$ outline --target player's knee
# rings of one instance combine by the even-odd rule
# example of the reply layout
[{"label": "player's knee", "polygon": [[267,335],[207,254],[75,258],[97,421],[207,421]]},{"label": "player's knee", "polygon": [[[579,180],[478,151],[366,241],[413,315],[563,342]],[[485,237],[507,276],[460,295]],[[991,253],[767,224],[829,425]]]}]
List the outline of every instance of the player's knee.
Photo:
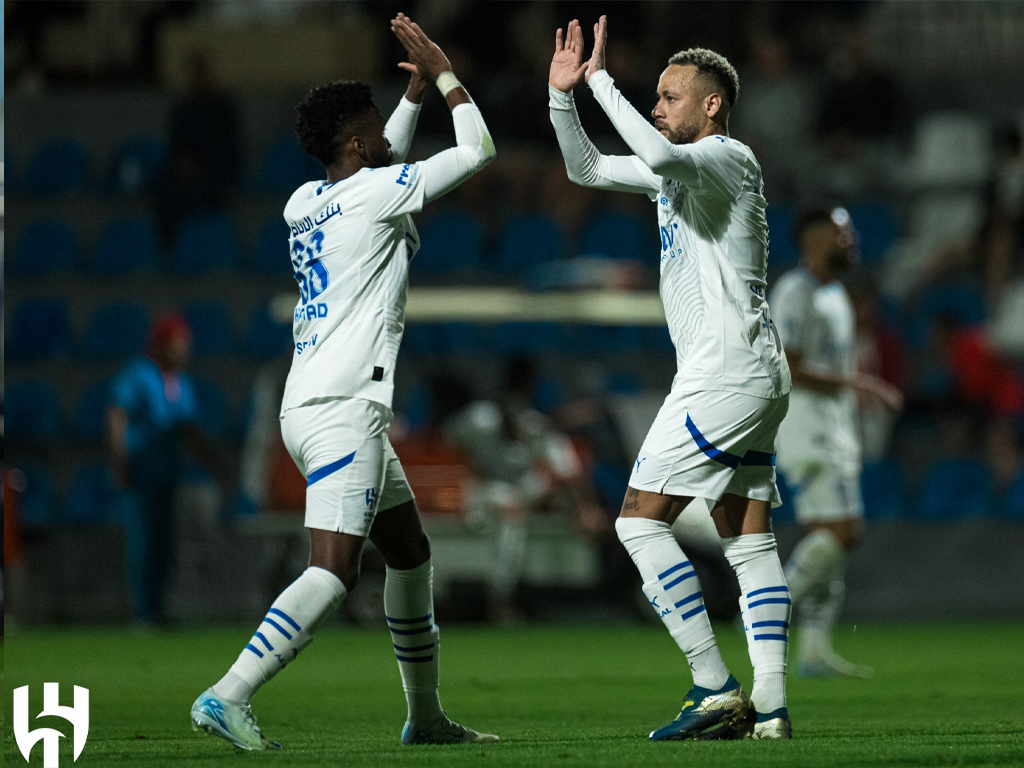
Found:
[{"label": "player's knee", "polygon": [[360,573],[360,563],[356,562],[349,562],[342,564],[338,564],[331,569],[334,574],[344,585],[348,592],[352,592],[358,584]]},{"label": "player's knee", "polygon": [[863,534],[864,528],[863,524],[860,520],[852,521],[848,524],[841,527],[839,531],[835,532],[840,544],[845,550],[850,551],[854,549],[860,544]]}]

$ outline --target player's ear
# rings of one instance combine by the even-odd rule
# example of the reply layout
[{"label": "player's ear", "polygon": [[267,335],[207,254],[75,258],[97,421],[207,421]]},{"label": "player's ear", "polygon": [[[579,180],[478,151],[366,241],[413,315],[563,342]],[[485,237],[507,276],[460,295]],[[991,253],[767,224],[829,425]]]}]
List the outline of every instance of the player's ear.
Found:
[{"label": "player's ear", "polygon": [[721,95],[715,92],[713,92],[705,98],[704,104],[706,115],[710,118],[714,118],[721,112],[723,104]]}]

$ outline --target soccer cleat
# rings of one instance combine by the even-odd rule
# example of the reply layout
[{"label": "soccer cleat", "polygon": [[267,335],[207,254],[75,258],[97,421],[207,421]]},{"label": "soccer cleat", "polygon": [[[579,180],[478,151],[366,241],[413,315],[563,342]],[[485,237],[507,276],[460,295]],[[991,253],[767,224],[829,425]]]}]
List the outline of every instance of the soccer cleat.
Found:
[{"label": "soccer cleat", "polygon": [[845,677],[868,679],[874,676],[874,670],[868,666],[858,665],[844,659],[829,649],[826,653],[810,655],[802,659],[798,668],[798,672],[801,677],[812,678]]},{"label": "soccer cleat", "polygon": [[742,721],[746,718],[751,707],[749,699],[736,679],[731,674],[725,685],[717,691],[695,685],[688,693],[684,705],[680,713],[674,721],[650,733],[648,738],[653,741],[668,740],[682,740],[695,738],[703,731],[723,724],[739,728]]},{"label": "soccer cleat", "polygon": [[702,741],[723,740],[740,740],[752,738],[753,731],[757,716],[756,710],[751,706],[743,717],[737,717],[716,727],[700,732],[695,738]]},{"label": "soccer cleat", "polygon": [[792,727],[787,708],[783,707],[768,713],[758,713],[751,738],[770,740],[776,739],[785,740],[792,739]]},{"label": "soccer cleat", "polygon": [[203,730],[207,733],[220,737],[241,750],[258,751],[280,749],[280,744],[269,741],[263,736],[249,705],[217,697],[211,688],[200,695],[191,708],[191,722],[193,731]]},{"label": "soccer cleat", "polygon": [[401,740],[404,745],[457,744],[463,743],[476,744],[496,743],[500,741],[499,737],[492,734],[480,733],[456,723],[449,718],[443,711],[440,716],[425,724],[406,723],[402,731]]}]

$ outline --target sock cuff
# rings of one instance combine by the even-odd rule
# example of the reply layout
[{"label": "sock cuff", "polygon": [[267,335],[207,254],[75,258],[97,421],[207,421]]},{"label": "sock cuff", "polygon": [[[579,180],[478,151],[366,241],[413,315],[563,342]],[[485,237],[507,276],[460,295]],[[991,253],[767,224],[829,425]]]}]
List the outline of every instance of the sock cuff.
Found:
[{"label": "sock cuff", "polygon": [[721,546],[726,557],[731,563],[733,559],[745,560],[778,550],[774,533],[765,533],[763,534],[750,534],[721,539]]},{"label": "sock cuff", "polygon": [[429,581],[432,577],[432,558],[428,558],[423,564],[414,568],[403,570],[386,567],[386,578],[411,583]]},{"label": "sock cuff", "polygon": [[620,541],[624,543],[631,539],[653,534],[667,533],[671,536],[671,528],[666,522],[639,517],[618,517],[615,523],[615,529]]},{"label": "sock cuff", "polygon": [[347,590],[342,581],[333,573],[326,569],[315,566],[309,566],[304,573],[304,575],[319,582],[323,586],[333,592],[335,604],[339,604],[347,595]]}]

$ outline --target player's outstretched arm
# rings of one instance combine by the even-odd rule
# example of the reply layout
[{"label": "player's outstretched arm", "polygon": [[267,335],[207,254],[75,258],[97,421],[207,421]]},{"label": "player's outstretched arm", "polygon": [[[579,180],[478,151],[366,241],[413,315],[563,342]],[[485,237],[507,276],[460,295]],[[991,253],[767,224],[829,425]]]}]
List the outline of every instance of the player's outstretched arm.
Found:
[{"label": "player's outstretched arm", "polygon": [[659,191],[660,181],[638,158],[602,155],[590,140],[582,126],[573,100],[572,91],[582,78],[590,62],[583,62],[583,32],[577,20],[573,20],[568,26],[564,39],[562,28],[556,31],[555,52],[549,72],[549,111],[570,180],[582,186],[610,190],[647,194]]},{"label": "player's outstretched arm", "polygon": [[430,40],[415,22],[400,14],[392,22],[392,29],[409,54],[409,62],[400,64],[402,68],[433,81],[444,96],[452,112],[457,146],[444,151],[418,164],[424,190],[424,201],[428,202],[443,195],[481,170],[493,160],[496,154],[493,142],[479,110],[452,72],[450,63],[439,47]]},{"label": "player's outstretched arm", "polygon": [[585,77],[598,102],[609,118],[620,135],[641,161],[656,174],[690,185],[699,185],[698,169],[688,147],[673,144],[665,137],[624,98],[605,68],[605,52],[607,37],[607,16],[601,16],[599,23],[595,25],[595,44],[587,69]]},{"label": "player's outstretched arm", "polygon": [[428,83],[427,79],[417,72],[411,72],[407,91],[388,120],[383,132],[391,147],[392,161],[396,163],[403,163],[408,154],[414,135],[420,112],[423,94]]}]

